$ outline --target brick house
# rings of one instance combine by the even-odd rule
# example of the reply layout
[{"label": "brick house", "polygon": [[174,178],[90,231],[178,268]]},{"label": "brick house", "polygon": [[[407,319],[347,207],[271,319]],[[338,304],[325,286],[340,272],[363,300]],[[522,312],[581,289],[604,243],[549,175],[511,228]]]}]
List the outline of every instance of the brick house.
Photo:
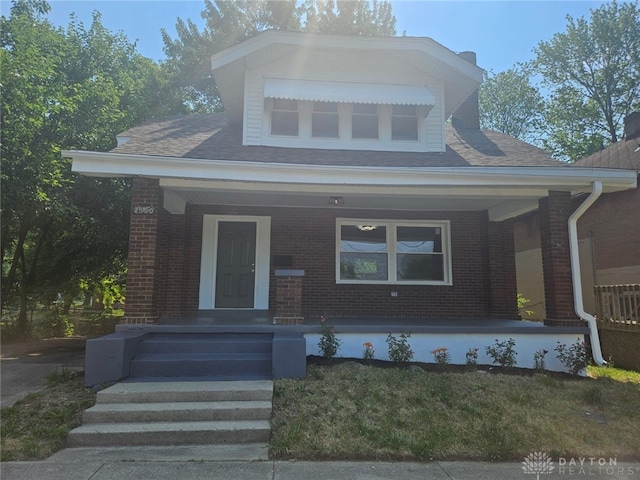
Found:
[{"label": "brick house", "polygon": [[[581,218],[577,225],[580,258],[582,291],[585,310],[592,315],[598,314],[595,291],[610,286],[640,284],[640,216],[637,212],[640,204],[640,189],[603,193]],[[539,319],[545,318],[544,280],[538,268],[541,251],[539,232],[540,221],[537,212],[532,212],[514,222],[516,246],[516,259],[519,291],[531,301],[532,318]],[[602,150],[572,164],[576,168],[608,168],[625,169],[640,175],[640,112],[634,112],[624,119],[624,138]],[[640,355],[629,356],[631,351],[637,351],[640,340],[640,331],[607,331],[605,336],[601,330],[601,339],[606,357],[612,356],[617,365],[640,368]],[[622,294],[636,297],[635,304],[640,306],[640,285],[634,295],[630,292]],[[573,198],[573,209],[585,199],[579,194]]]},{"label": "brick house", "polygon": [[[539,149],[505,135],[479,129],[477,89],[483,77],[472,52],[455,53],[428,38],[392,37],[348,37],[268,31],[212,56],[212,69],[226,113],[156,119],[122,133],[114,150],[105,153],[70,151],[75,171],[88,175],[133,177],[131,229],[125,319],[111,339],[125,358],[111,376],[126,376],[137,349],[126,346],[159,332],[175,334],[260,331],[273,336],[273,375],[291,375],[293,350],[299,358],[317,352],[318,318],[328,316],[343,338],[343,356],[361,356],[363,340],[378,342],[381,353],[387,333],[412,331],[418,360],[428,361],[431,348],[450,347],[453,362],[463,363],[467,348],[484,346],[496,338],[517,337],[524,367],[538,348],[552,349],[558,339],[572,342],[589,332],[574,310],[567,226],[572,192],[592,192],[596,183],[608,193],[636,188],[636,176],[620,170],[563,167]],[[547,315],[543,326],[518,321],[513,218],[540,207]],[[278,339],[286,337],[289,351],[280,351]]]}]

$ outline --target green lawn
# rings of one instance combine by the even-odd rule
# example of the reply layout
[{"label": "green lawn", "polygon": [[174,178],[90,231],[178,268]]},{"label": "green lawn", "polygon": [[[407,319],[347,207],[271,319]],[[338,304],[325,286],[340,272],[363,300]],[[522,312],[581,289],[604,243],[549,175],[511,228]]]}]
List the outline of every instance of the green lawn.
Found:
[{"label": "green lawn", "polygon": [[543,451],[555,456],[592,456],[639,460],[640,430],[640,374],[604,368],[589,369],[595,378],[583,379],[558,378],[548,375],[522,376],[476,373],[431,373],[400,369],[385,369],[344,364],[331,367],[311,366],[305,380],[281,379],[275,382],[271,451],[273,458],[320,459],[440,460],[454,459],[503,461],[521,459],[533,451]]}]

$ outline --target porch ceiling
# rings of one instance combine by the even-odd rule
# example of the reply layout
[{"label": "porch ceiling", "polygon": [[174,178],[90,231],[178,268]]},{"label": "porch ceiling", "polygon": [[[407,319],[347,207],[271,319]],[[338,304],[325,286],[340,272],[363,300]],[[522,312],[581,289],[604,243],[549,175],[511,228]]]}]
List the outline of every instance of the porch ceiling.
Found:
[{"label": "porch ceiling", "polygon": [[[325,186],[319,189],[308,189],[304,192],[299,191],[287,191],[287,185],[280,185],[279,191],[270,191],[255,185],[249,190],[236,190],[228,186],[206,189],[195,189],[183,187],[171,186],[164,184],[163,188],[165,192],[165,208],[172,213],[183,213],[186,203],[206,205],[226,205],[319,208],[389,210],[464,211],[489,211],[491,220],[498,221],[538,208],[538,199],[548,195],[546,190],[493,189],[492,193],[478,189],[413,188],[401,193],[393,188],[380,188],[366,192],[355,186]],[[330,196],[338,196],[344,198],[344,204],[339,206],[328,205]]]}]

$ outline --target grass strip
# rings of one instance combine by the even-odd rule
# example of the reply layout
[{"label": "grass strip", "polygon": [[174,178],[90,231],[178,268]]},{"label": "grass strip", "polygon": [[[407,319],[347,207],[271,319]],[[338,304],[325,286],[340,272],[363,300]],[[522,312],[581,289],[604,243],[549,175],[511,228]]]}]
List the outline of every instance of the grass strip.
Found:
[{"label": "grass strip", "polygon": [[64,446],[68,432],[81,424],[82,411],[95,403],[95,392],[83,386],[82,373],[64,369],[53,372],[47,376],[47,386],[44,390],[28,395],[10,407],[3,408],[0,414],[1,418],[0,441],[1,446],[0,461],[39,460],[46,458]]}]

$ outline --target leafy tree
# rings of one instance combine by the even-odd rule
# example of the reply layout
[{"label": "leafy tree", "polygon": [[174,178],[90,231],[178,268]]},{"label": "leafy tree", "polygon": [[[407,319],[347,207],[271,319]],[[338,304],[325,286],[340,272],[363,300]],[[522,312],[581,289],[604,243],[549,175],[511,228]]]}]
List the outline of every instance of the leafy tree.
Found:
[{"label": "leafy tree", "polygon": [[534,144],[540,129],[544,104],[543,97],[535,87],[531,85],[530,78],[525,68],[517,66],[497,74],[485,72],[485,79],[479,90],[479,102],[482,128],[492,129]]},{"label": "leafy tree", "polygon": [[209,59],[213,54],[267,30],[308,31],[325,33],[363,35],[395,35],[395,20],[388,2],[360,0],[341,1],[325,0],[310,0],[300,3],[295,0],[205,0],[205,10],[201,13],[206,25],[201,31],[193,21],[178,19],[176,24],[177,38],[173,40],[166,30],[162,31],[166,60],[162,65],[170,77],[175,92],[182,97],[185,105],[193,112],[214,112],[223,110],[211,71]]},{"label": "leafy tree", "polygon": [[180,107],[181,101],[164,103],[166,81],[159,67],[136,53],[134,48],[122,34],[112,34],[102,26],[99,14],[95,14],[90,29],[72,19],[67,29],[56,28],[44,18],[50,7],[44,0],[15,0],[9,18],[0,17],[1,109],[2,155],[2,306],[19,305],[18,328],[22,335],[28,334],[27,309],[30,302],[51,302],[60,293],[77,291],[81,277],[106,274],[122,269],[127,244],[129,203],[127,186],[120,180],[80,178],[70,171],[70,161],[60,156],[61,149],[107,150],[113,148],[116,134],[153,115],[170,113]]},{"label": "leafy tree", "polygon": [[306,19],[304,31],[334,34],[362,35],[366,36],[387,35],[392,36],[396,35],[396,20],[392,12],[392,8],[389,2],[374,0],[370,3],[366,1],[342,0],[310,0],[305,3]]},{"label": "leafy tree", "polygon": [[535,50],[536,58],[533,65],[543,78],[543,84],[551,90],[550,106],[545,115],[545,122],[548,128],[545,146],[562,158],[574,161],[618,140],[622,129],[622,119],[640,106],[640,13],[636,2],[618,4],[615,0],[591,11],[589,21],[583,17],[578,19],[567,16],[567,31],[554,35],[551,40],[539,44]]}]

